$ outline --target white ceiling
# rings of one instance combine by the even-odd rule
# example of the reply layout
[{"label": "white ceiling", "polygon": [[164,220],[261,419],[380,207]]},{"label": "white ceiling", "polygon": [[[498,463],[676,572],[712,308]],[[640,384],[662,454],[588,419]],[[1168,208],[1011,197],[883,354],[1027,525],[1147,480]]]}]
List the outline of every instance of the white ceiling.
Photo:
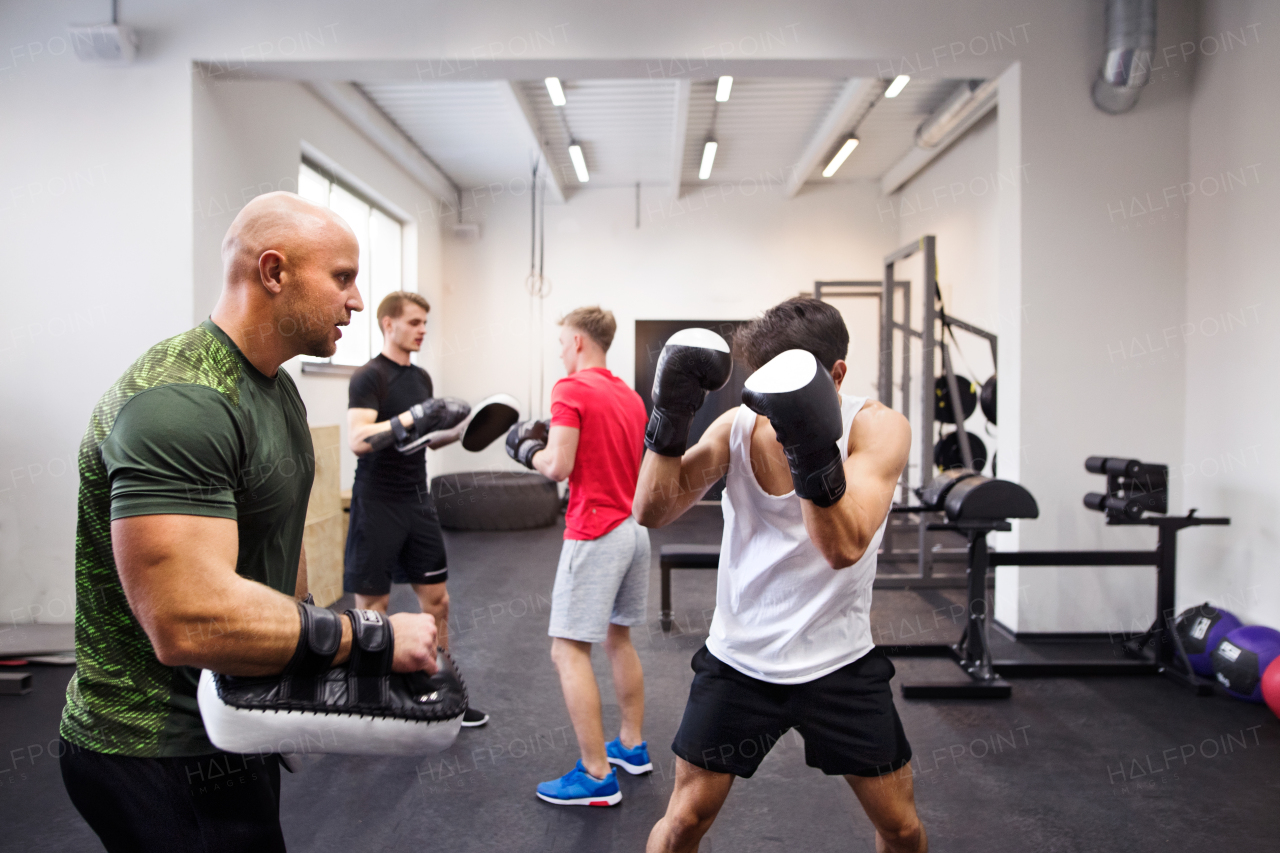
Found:
[{"label": "white ceiling", "polygon": [[[567,155],[570,136],[582,145],[590,174],[589,187],[672,186],[678,172],[685,193],[700,183],[697,174],[705,139],[714,134],[719,146],[710,182],[755,180],[776,186],[784,184],[849,81],[838,79],[774,78],[736,78],[728,103],[714,103],[715,80],[689,82],[669,79],[564,80],[566,107],[553,106],[542,81],[418,82],[362,82],[357,86],[461,189],[526,178],[539,152],[538,139],[567,193],[581,188]],[[879,99],[856,128],[861,144],[832,180],[819,175],[829,155],[805,178],[807,183],[877,179],[912,148],[916,128],[959,83],[953,80],[913,80],[896,99]]]}]

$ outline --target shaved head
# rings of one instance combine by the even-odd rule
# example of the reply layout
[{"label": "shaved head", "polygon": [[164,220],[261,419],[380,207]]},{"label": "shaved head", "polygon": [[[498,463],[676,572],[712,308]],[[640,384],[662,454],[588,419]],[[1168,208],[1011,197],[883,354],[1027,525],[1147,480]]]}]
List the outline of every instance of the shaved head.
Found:
[{"label": "shaved head", "polygon": [[364,309],[356,284],[359,262],[359,246],[355,233],[343,219],[330,210],[287,192],[273,192],[253,198],[236,216],[223,239],[221,253],[224,270],[224,289],[216,314],[240,316],[239,322],[253,318],[236,342],[243,348],[254,347],[288,358],[298,354],[326,357],[333,355],[341,333],[338,327],[347,325],[352,312]]},{"label": "shaved head", "polygon": [[341,234],[355,240],[354,232],[346,222],[330,210],[308,201],[293,193],[280,191],[257,196],[248,203],[234,219],[223,240],[221,252],[226,283],[231,284],[255,277],[259,259],[266,250],[274,249],[286,257],[296,257],[300,260],[311,253],[316,244],[331,240]]}]

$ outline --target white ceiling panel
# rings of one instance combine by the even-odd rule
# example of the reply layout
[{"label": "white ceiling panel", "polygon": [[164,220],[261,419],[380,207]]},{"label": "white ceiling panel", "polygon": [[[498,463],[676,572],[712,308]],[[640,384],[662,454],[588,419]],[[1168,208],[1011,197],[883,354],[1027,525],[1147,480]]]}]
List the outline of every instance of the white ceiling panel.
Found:
[{"label": "white ceiling panel", "polygon": [[709,183],[752,180],[776,186],[785,184],[792,168],[844,85],[843,80],[782,78],[756,79],[735,79],[729,101],[718,105],[714,100],[715,82],[694,83],[691,92],[683,171],[683,183],[686,189],[703,182],[697,178],[705,140],[713,134],[719,144]]},{"label": "white ceiling panel", "polygon": [[471,188],[527,176],[536,154],[536,141],[513,98],[507,81],[481,81],[477,82],[370,83],[358,84],[374,103],[414,141],[418,147],[462,188]]},{"label": "white ceiling panel", "polygon": [[588,169],[590,187],[611,187],[668,184],[671,173],[672,138],[675,131],[677,82],[673,80],[608,80],[562,81],[567,105],[559,109],[553,105],[542,81],[523,81],[518,83],[532,106],[543,137],[566,186],[579,187],[568,156],[570,135],[582,146]]}]

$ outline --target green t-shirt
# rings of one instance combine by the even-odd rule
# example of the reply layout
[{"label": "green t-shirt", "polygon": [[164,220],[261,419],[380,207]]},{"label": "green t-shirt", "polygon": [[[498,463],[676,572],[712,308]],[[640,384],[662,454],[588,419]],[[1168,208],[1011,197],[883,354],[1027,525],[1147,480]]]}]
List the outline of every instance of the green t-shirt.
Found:
[{"label": "green t-shirt", "polygon": [[133,516],[167,514],[208,516],[236,520],[239,537],[237,573],[288,595],[294,592],[309,496],[314,474],[314,455],[304,407],[294,383],[283,369],[272,379],[256,369],[222,330],[208,319],[193,329],[157,344],[132,365],[98,402],[79,452],[80,479],[75,562],[77,604],[75,626],[77,669],[69,684],[60,733],[69,741],[94,751],[133,756],[192,756],[215,751],[204,731],[196,700],[197,669],[163,666],[126,600],[113,556],[110,521]]}]

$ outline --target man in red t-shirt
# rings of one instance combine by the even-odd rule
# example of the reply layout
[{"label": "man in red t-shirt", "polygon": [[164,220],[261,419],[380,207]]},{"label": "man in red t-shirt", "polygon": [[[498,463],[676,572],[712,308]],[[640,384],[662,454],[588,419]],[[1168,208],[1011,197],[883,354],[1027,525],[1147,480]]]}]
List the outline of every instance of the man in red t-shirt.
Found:
[{"label": "man in red t-shirt", "polygon": [[[552,654],[583,758],[566,776],[538,785],[537,796],[550,803],[566,805],[614,805],[622,799],[613,764],[635,775],[653,770],[641,733],[644,709],[643,672],[630,638],[630,626],[645,623],[650,564],[649,534],[631,515],[648,418],[640,396],[606,368],[606,355],[617,326],[612,314],[597,307],[578,308],[561,319],[561,358],[569,375],[555,384],[551,399],[552,419],[519,423],[509,433],[506,446],[512,458],[556,481],[569,480],[569,500],[563,546],[553,590],[549,634],[553,639]],[[592,644],[603,642],[610,661],[621,717],[620,737],[605,744],[599,691],[591,663]]]}]

